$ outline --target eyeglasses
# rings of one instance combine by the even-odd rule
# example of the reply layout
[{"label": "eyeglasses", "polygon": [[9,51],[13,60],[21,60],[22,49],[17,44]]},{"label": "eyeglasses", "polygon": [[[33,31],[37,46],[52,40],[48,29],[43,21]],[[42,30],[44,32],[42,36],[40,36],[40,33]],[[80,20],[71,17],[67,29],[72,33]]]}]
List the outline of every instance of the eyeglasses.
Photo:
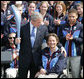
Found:
[{"label": "eyeglasses", "polygon": [[13,39],[11,38],[15,39],[15,37],[9,37],[9,39]]}]

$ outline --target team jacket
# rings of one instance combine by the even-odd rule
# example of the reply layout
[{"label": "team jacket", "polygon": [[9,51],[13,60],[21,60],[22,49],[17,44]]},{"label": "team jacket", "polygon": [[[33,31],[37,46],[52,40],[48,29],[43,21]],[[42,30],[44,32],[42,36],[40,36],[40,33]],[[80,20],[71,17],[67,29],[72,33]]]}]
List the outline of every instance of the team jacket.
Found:
[{"label": "team jacket", "polygon": [[47,47],[43,50],[42,55],[42,62],[43,68],[47,70],[47,74],[51,73],[55,73],[58,74],[62,73],[63,69],[66,68],[66,59],[62,53],[61,55],[61,52],[59,48],[57,46],[56,49],[56,53],[55,51],[52,55],[50,49],[50,48]]},{"label": "team jacket", "polygon": [[[67,23],[66,21],[66,23],[60,26],[59,35],[60,41],[63,45],[63,47],[64,45],[67,53],[67,56],[76,56],[81,55],[81,51],[80,46],[83,42],[83,25],[78,22],[76,22],[71,28],[68,21]],[[71,40],[66,40],[66,36],[68,32],[69,34],[71,31],[71,35],[73,35],[73,39]]]}]

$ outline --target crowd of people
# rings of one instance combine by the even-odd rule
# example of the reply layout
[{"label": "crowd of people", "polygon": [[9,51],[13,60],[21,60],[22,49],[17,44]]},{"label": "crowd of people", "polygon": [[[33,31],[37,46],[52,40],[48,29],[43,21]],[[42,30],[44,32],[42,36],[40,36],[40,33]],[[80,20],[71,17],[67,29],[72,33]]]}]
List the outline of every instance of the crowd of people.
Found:
[{"label": "crowd of people", "polygon": [[[27,78],[27,74],[29,69],[30,71],[30,78],[37,78],[41,76],[39,75],[46,75],[43,77],[45,77],[51,73],[55,73],[55,75],[59,75],[64,72],[62,71],[65,69],[70,68],[67,73],[71,71],[72,73],[72,78],[79,78],[83,77],[83,72],[80,71],[83,71],[83,1],[1,1],[1,47],[4,47],[0,50],[3,51],[5,51],[11,49],[12,51],[12,57],[13,61],[11,62],[10,62],[9,66],[5,67],[6,70],[8,67],[13,68],[18,68],[18,73],[17,78]],[[18,10],[21,16],[20,37],[21,38],[17,38],[17,34],[18,30],[17,27],[16,18],[13,12],[11,6],[14,5]],[[20,44],[20,49],[18,52],[17,48],[17,44]]]}]

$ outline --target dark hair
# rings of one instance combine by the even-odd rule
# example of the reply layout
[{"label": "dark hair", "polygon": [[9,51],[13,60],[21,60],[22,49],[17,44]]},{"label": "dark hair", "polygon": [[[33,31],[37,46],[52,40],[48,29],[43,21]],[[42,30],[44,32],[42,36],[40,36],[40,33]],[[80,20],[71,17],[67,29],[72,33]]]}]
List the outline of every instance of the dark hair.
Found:
[{"label": "dark hair", "polygon": [[47,43],[48,41],[50,36],[51,36],[55,37],[58,43],[59,43],[59,39],[57,35],[55,33],[52,33],[48,34],[48,35],[46,39]]}]

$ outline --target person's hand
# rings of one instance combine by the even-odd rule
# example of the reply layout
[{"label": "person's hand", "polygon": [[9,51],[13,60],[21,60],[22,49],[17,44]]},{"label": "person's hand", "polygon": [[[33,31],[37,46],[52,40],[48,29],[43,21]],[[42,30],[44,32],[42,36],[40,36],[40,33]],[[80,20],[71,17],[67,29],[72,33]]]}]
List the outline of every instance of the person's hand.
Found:
[{"label": "person's hand", "polygon": [[44,23],[47,27],[49,25],[49,21],[45,20],[47,21],[44,21]]},{"label": "person's hand", "polygon": [[61,23],[60,19],[58,20],[57,21],[57,25],[60,25],[60,21]]},{"label": "person's hand", "polygon": [[13,50],[13,59],[18,58],[19,57],[18,52],[19,52],[18,49],[14,49],[16,50]]},{"label": "person's hand", "polygon": [[69,40],[70,39],[70,35],[69,32],[66,36],[66,40]]},{"label": "person's hand", "polygon": [[54,20],[54,24],[56,25],[57,24],[57,20],[55,18]]},{"label": "person's hand", "polygon": [[70,40],[74,39],[73,38],[73,35],[71,35],[69,39]]},{"label": "person's hand", "polygon": [[42,68],[41,70],[40,68],[40,74],[46,74],[46,70]]},{"label": "person's hand", "polygon": [[42,20],[41,25],[44,25],[44,22]]},{"label": "person's hand", "polygon": [[20,44],[21,42],[21,38],[16,38],[15,40],[15,44]]},{"label": "person's hand", "polygon": [[35,74],[35,78],[37,78],[40,74],[40,72],[38,72]]},{"label": "person's hand", "polygon": [[54,19],[54,23],[55,25],[59,25],[61,21],[59,20],[61,19],[55,20],[57,19]]},{"label": "person's hand", "polygon": [[61,47],[61,53],[64,53],[64,57],[66,57],[66,53],[67,55],[65,48],[63,47]]}]

